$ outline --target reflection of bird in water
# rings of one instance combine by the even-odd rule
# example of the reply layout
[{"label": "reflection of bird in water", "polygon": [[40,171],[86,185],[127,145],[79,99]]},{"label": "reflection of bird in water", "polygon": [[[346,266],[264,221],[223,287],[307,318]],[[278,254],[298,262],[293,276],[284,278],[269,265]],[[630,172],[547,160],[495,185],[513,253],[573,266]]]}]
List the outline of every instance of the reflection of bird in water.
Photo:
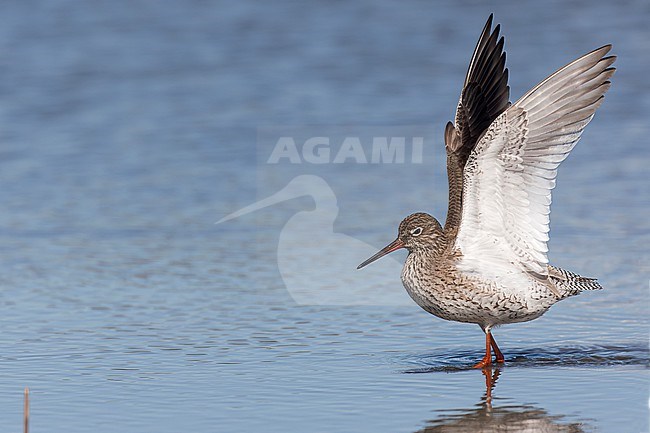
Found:
[{"label": "reflection of bird in water", "polygon": [[272,195],[222,218],[218,223],[224,222],[275,204],[303,196],[311,196],[315,203],[315,209],[298,212],[289,219],[280,233],[277,256],[279,271],[290,294],[298,304],[309,305],[408,305],[412,302],[402,290],[394,290],[393,284],[389,283],[393,278],[398,285],[396,277],[402,266],[395,260],[391,260],[379,270],[381,276],[370,278],[357,272],[350,264],[376,251],[374,247],[352,237],[334,231],[334,223],[338,214],[337,200],[334,192],[325,180],[316,175],[302,175],[294,178],[281,190]]},{"label": "reflection of bird in water", "polygon": [[490,15],[472,57],[457,109],[454,125],[449,121],[445,133],[449,187],[449,206],[444,229],[432,215],[417,212],[401,221],[397,239],[359,266],[360,268],[397,249],[406,248],[409,252],[401,276],[407,292],[426,311],[444,319],[478,324],[486,334],[485,357],[474,366],[478,368],[491,364],[491,347],[498,363],[504,359],[490,331],[493,326],[537,319],[556,302],[584,291],[602,288],[597,282],[548,264],[547,249],[551,195],[559,164],[567,157],[602,101],[614,71],[615,56],[605,57],[612,46],[604,46],[585,55],[562,68],[528,92],[514,104],[509,103],[508,75],[502,37],[498,42],[499,26],[491,33],[492,19]]},{"label": "reflection of bird in water", "polygon": [[476,409],[450,411],[449,413],[429,422],[429,426],[417,431],[416,433],[577,433],[584,432],[582,423],[562,423],[562,416],[554,416],[549,414],[543,409],[527,405],[508,405],[493,407],[492,402],[492,393],[500,373],[500,368],[483,367],[482,371],[486,380],[486,391]]}]

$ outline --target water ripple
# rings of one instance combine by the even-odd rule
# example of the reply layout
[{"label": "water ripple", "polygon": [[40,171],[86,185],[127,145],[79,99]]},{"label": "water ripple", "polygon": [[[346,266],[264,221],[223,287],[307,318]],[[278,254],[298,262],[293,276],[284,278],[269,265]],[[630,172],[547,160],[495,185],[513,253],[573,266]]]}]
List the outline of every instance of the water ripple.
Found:
[{"label": "water ripple", "polygon": [[[600,367],[623,366],[642,366],[646,368],[650,368],[650,353],[646,345],[628,345],[624,346],[602,345],[583,346],[568,346],[516,349],[510,350],[506,357],[505,368],[553,367]],[[447,372],[471,369],[481,356],[475,352],[465,351],[455,351],[457,352],[433,353],[404,357],[403,360],[418,367],[403,370],[403,373],[425,373],[443,371]]]}]

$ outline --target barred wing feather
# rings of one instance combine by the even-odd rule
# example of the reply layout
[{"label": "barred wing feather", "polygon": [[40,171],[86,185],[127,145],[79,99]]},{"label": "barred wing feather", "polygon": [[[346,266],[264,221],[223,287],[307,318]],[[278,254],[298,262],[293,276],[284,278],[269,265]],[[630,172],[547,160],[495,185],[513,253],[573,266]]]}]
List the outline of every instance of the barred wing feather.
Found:
[{"label": "barred wing feather", "polygon": [[592,118],[610,84],[609,79],[614,74],[614,56],[605,57],[612,47],[608,45],[588,53],[557,71],[527,93],[492,122],[474,148],[464,169],[463,205],[461,223],[455,245],[462,254],[460,268],[469,273],[473,272],[498,277],[515,272],[529,272],[543,279],[548,276],[547,247],[551,198],[551,191],[554,187],[558,167],[577,143],[583,130]]}]

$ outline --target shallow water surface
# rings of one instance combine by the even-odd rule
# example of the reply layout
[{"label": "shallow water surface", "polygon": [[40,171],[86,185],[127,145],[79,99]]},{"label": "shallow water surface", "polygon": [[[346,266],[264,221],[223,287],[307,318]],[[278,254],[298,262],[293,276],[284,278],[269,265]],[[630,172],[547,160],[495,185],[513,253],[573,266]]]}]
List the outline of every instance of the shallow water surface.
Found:
[{"label": "shallow water surface", "polygon": [[[0,336],[0,431],[18,431],[22,422],[22,391],[30,386],[32,432],[474,432],[479,431],[648,432],[648,347],[650,204],[647,193],[650,117],[648,6],[641,0],[626,3],[562,2],[551,6],[412,2],[295,3],[117,2],[101,5],[75,1],[0,5],[0,237],[2,329]],[[400,219],[413,211],[429,211],[443,220],[447,198],[441,132],[452,114],[472,48],[488,14],[493,10],[505,33],[513,100],[557,67],[602,44],[612,42],[619,57],[612,90],[571,157],[562,166],[554,196],[550,257],[554,264],[598,279],[606,289],[560,302],[539,320],[495,329],[494,334],[507,359],[505,365],[482,371],[469,369],[482,355],[484,337],[478,326],[445,322],[430,316],[409,300],[398,278],[402,252],[356,272],[356,264],[393,239]],[[332,137],[330,163],[268,163],[278,133]],[[373,163],[369,137],[423,137],[422,160],[414,160],[410,138],[404,162]],[[370,162],[332,162],[346,137],[359,137]],[[217,225],[216,220],[282,190],[281,201]],[[300,175],[304,181],[287,188]]]}]

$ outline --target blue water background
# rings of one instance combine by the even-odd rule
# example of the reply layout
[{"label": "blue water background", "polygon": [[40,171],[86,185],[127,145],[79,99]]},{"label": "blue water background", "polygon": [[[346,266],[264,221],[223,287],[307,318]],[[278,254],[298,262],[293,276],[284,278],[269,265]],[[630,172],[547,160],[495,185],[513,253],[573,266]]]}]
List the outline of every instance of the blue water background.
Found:
[{"label": "blue water background", "polygon": [[[475,421],[496,432],[500,423],[522,422],[552,431],[648,432],[648,342],[650,299],[650,199],[648,195],[650,116],[650,6],[647,1],[556,1],[547,3],[456,1],[357,2],[51,1],[5,2],[0,7],[0,289],[0,430],[18,431],[22,423],[22,388],[31,387],[31,430],[54,432],[362,432],[475,431]],[[508,360],[493,389],[491,407],[485,401],[485,378],[480,371],[464,369],[482,356],[483,336],[478,327],[441,321],[412,305],[395,307],[296,305],[277,268],[278,239],[284,225],[296,212],[314,207],[313,198],[298,198],[217,226],[214,221],[274,191],[296,174],[319,174],[337,195],[339,213],[333,229],[379,248],[393,239],[400,218],[420,209],[444,218],[446,193],[442,139],[444,124],[452,117],[471,50],[490,11],[504,27],[513,100],[558,67],[601,44],[614,43],[618,69],[611,91],[577,148],[561,168],[553,206],[550,256],[552,263],[598,279],[608,289],[563,301],[538,321],[500,328],[494,332]],[[341,126],[429,125],[437,145],[426,147],[423,164],[340,164],[267,166],[264,161],[271,149],[257,139],[261,127],[320,125],[314,131],[340,130]],[[367,268],[367,281],[401,291],[398,274],[388,281]],[[323,250],[313,266],[325,269],[340,250]],[[305,252],[320,248],[305,242]]]}]

